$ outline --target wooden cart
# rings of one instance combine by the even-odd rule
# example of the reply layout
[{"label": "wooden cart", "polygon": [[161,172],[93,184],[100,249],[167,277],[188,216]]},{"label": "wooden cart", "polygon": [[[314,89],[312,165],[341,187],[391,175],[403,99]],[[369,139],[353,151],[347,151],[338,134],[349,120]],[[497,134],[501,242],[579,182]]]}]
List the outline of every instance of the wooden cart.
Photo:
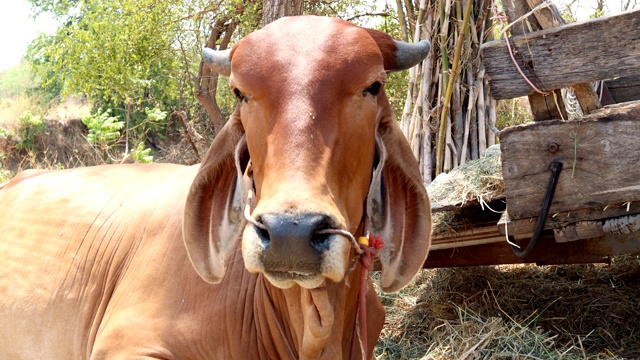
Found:
[{"label": "wooden cart", "polygon": [[[512,1],[507,11],[510,21],[523,17],[528,21],[528,26],[514,26],[508,43],[504,40],[487,43],[481,47],[482,59],[494,98],[501,99],[529,96],[535,122],[505,129],[499,134],[504,194],[487,201],[473,201],[457,204],[435,204],[433,212],[451,211],[461,226],[450,231],[435,234],[431,251],[425,267],[488,265],[519,263],[558,264],[605,262],[613,255],[640,253],[640,100],[640,9],[617,15],[564,26],[553,7],[540,0]],[[584,115],[569,121],[559,92],[561,87],[572,87]],[[601,88],[596,90],[591,82],[606,80]],[[524,29],[537,30],[525,33]]]}]

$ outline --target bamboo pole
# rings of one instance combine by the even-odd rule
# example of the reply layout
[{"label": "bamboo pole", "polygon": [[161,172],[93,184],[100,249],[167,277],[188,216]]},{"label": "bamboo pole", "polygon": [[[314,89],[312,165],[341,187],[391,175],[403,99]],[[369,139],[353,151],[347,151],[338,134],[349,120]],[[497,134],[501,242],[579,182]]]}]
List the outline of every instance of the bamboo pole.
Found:
[{"label": "bamboo pole", "polygon": [[409,42],[408,30],[407,23],[404,12],[403,7],[402,0],[396,0],[397,11],[398,13],[398,17],[402,31],[403,37],[404,42]]},{"label": "bamboo pole", "polygon": [[460,157],[459,164],[461,165],[465,164],[467,159],[468,147],[470,132],[471,120],[474,108],[474,105],[476,102],[477,93],[474,85],[473,76],[471,72],[467,72],[467,81],[469,88],[469,98],[467,112],[465,122],[464,130],[463,141],[461,149],[459,153]]},{"label": "bamboo pole", "polygon": [[[419,72],[417,67],[412,67],[410,71],[408,92],[401,120],[401,128],[408,139],[411,139],[411,129],[413,118],[411,117],[411,108],[414,101],[414,94],[416,93],[417,79]],[[421,0],[419,10],[418,17],[413,38],[413,42],[416,43],[421,40],[420,31],[422,20],[426,6],[426,0]],[[398,6],[401,7],[401,0],[398,0]],[[422,66],[422,69],[431,69],[428,67]],[[404,22],[403,18],[400,23]]]},{"label": "bamboo pole", "polygon": [[[421,0],[416,12],[417,20],[410,23],[414,25],[413,42],[428,39],[433,45],[435,50],[418,66],[412,69],[409,78],[410,83],[401,122],[402,129],[419,164],[421,174],[426,184],[430,183],[434,175],[448,171],[483,153],[487,147],[495,142],[495,102],[489,97],[487,84],[478,55],[479,47],[486,39],[485,26],[490,24],[489,8],[486,1],[479,7],[474,8],[472,2],[461,1],[441,0],[431,3],[425,0]],[[434,137],[434,131],[438,131],[438,135]]]},{"label": "bamboo pole", "polygon": [[411,18],[412,19],[416,18],[415,17],[412,0],[404,0],[407,17],[409,20],[408,22],[407,20],[409,33],[414,33],[415,31],[416,26],[412,24]]},{"label": "bamboo pole", "polygon": [[457,44],[455,50],[452,71],[448,81],[440,119],[440,126],[438,134],[436,165],[436,175],[441,174],[443,167],[443,162],[446,134],[446,121],[450,106],[450,102],[453,90],[453,80],[459,71],[460,59],[464,35],[468,27],[471,10],[473,7],[473,0],[469,0],[464,13],[462,29],[458,37]]}]

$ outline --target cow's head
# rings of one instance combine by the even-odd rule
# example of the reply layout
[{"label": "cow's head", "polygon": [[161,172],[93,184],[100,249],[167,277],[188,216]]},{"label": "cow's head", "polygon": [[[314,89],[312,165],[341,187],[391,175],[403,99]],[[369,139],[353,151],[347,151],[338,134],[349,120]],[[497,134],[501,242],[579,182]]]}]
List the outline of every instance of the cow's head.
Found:
[{"label": "cow's head", "polygon": [[383,238],[385,245],[380,257],[382,266],[381,286],[386,291],[395,291],[407,284],[424,263],[430,243],[431,219],[429,202],[414,158],[406,140],[395,122],[383,86],[389,71],[404,70],[422,61],[429,51],[429,43],[409,44],[394,41],[387,34],[362,28],[338,19],[305,16],[281,19],[239,41],[231,51],[217,52],[207,49],[204,58],[212,69],[228,77],[231,89],[239,99],[236,111],[211,146],[194,181],[187,201],[184,220],[185,243],[191,260],[198,273],[208,282],[218,282],[225,273],[224,256],[241,234],[244,263],[249,271],[263,273],[272,284],[282,288],[298,285],[314,289],[327,281],[341,282],[355,254],[349,234],[360,235],[368,231]]}]

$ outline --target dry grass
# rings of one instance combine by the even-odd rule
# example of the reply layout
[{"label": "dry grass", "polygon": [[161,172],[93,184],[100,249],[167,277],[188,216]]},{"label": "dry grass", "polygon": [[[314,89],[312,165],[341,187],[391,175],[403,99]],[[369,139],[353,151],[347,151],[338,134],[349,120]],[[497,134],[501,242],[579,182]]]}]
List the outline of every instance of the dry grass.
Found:
[{"label": "dry grass", "polygon": [[379,294],[387,311],[387,322],[376,349],[376,359],[630,359],[640,357],[640,256],[615,257],[611,265],[535,266],[508,266],[423,270],[413,285],[396,294]]},{"label": "dry grass", "polygon": [[485,156],[477,160],[467,162],[449,173],[440,175],[428,185],[427,189],[431,202],[432,209],[449,208],[449,211],[436,211],[433,215],[434,234],[442,234],[454,232],[460,224],[457,224],[455,218],[457,211],[470,202],[476,202],[485,206],[493,201],[504,197],[504,182],[502,175],[501,159],[499,145],[495,145],[487,149]]},{"label": "dry grass", "polygon": [[471,161],[464,164],[446,174],[442,174],[429,184],[427,188],[432,205],[432,207],[445,206],[462,206],[471,201],[480,201],[489,202],[504,195],[504,182],[502,176],[501,159],[499,145],[496,145],[488,149],[485,156],[477,160]]},{"label": "dry grass", "polygon": [[[7,138],[0,136],[0,177],[1,183],[14,175],[18,172],[27,169],[59,169],[99,165],[113,162],[109,159],[102,159],[86,140],[87,128],[79,119],[62,118],[54,120],[46,120],[46,126],[43,133],[34,137],[32,147],[26,148],[17,147],[16,139],[12,137]],[[186,137],[186,133],[176,120],[170,122],[163,134],[157,134],[147,146],[153,147],[154,151],[155,162],[175,163],[190,165],[198,163],[207,150],[209,145],[212,140],[212,136],[204,136],[194,140],[199,152],[200,157],[196,156]],[[212,130],[209,124],[199,125],[195,130],[201,134],[211,134]],[[17,131],[17,122],[3,126],[5,129]],[[64,112],[74,105],[72,104],[65,108],[60,108],[58,112]],[[75,111],[82,110],[78,107]]]},{"label": "dry grass", "polygon": [[32,102],[29,98],[25,96],[14,98],[0,98],[0,126],[7,128],[16,125],[19,117],[23,112],[28,110],[32,107]]}]

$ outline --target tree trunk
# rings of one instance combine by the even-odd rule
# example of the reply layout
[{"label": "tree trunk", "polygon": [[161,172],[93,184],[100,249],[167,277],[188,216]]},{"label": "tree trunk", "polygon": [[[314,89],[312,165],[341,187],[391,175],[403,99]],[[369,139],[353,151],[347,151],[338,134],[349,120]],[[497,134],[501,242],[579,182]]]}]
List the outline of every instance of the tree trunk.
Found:
[{"label": "tree trunk", "polygon": [[[207,112],[213,124],[215,134],[225,125],[226,121],[216,101],[216,96],[218,80],[218,74],[212,71],[201,60],[198,75],[195,81],[196,90],[195,96]],[[215,49],[219,40],[218,50],[222,50],[226,49],[230,41],[236,26],[236,20],[227,18],[219,18],[213,26],[208,41],[207,39],[206,47]]]},{"label": "tree trunk", "polygon": [[263,26],[282,17],[287,16],[293,16],[302,14],[304,0],[263,0],[263,10],[262,15],[261,26]]},{"label": "tree trunk", "polygon": [[130,112],[131,102],[127,99],[125,106],[125,111],[126,109],[125,116],[125,149],[123,161],[126,159],[129,154],[129,139],[130,117]]}]

